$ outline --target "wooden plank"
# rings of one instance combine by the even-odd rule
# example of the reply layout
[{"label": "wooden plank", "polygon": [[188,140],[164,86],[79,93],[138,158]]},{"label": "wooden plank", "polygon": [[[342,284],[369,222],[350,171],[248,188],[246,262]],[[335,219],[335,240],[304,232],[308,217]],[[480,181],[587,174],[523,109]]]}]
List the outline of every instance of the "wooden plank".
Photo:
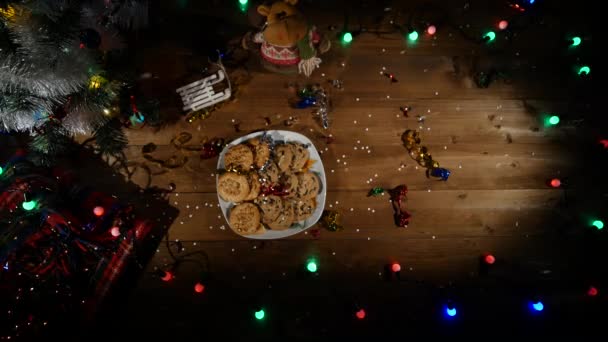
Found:
[{"label": "wooden plank", "polygon": [[[394,224],[392,207],[387,196],[373,197],[366,197],[364,192],[328,192],[326,206],[326,210],[338,210],[342,215],[342,223],[346,230],[337,233],[323,232],[323,239],[341,240],[392,239],[432,239],[445,237],[532,235],[551,231],[563,219],[553,212],[553,208],[562,198],[561,191],[543,190],[513,190],[491,191],[479,190],[473,191],[444,190],[446,191],[410,191],[404,206],[413,216],[410,226],[406,229],[397,228]],[[212,241],[221,240],[239,240],[243,238],[233,233],[226,222],[218,206],[217,194],[193,193],[177,193],[170,196],[169,204],[179,209],[179,214],[170,230],[171,237],[183,240]],[[293,239],[312,239],[309,233],[295,235]]]},{"label": "wooden plank", "polygon": [[[399,146],[369,146],[361,144],[349,145],[335,143],[321,149],[322,160],[326,171],[329,190],[367,190],[374,186],[392,187],[399,182],[406,183],[412,190],[423,189],[504,189],[519,188],[544,189],[549,178],[567,174],[572,170],[571,157],[558,147],[529,144],[498,144],[482,145],[472,144],[432,145],[428,146],[435,159],[452,171],[450,181],[446,183],[427,180],[423,168],[407,155],[405,147]],[[198,191],[215,192],[215,179],[217,159],[201,160],[197,152],[180,152],[172,146],[158,146],[152,156],[162,161],[173,156],[187,156],[189,160],[184,167],[164,172],[161,167],[144,159],[139,146],[130,146],[125,153],[129,161],[148,165],[152,173],[162,173],[152,176],[152,185],[165,187],[170,183],[179,184],[179,191],[186,192]],[[141,168],[130,179],[145,187],[149,174],[145,169]],[[106,180],[102,178],[98,180],[101,185]]]},{"label": "wooden plank", "polygon": [[[495,142],[504,142],[506,133],[511,134],[514,142],[529,143],[545,143],[548,138],[559,136],[562,129],[545,129],[539,119],[528,113],[521,101],[489,100],[417,100],[404,97],[400,99],[382,100],[378,98],[363,97],[356,101],[357,95],[340,93],[334,97],[334,110],[330,116],[332,122],[328,133],[334,133],[337,139],[349,137],[360,139],[366,137],[380,144],[388,144],[399,143],[392,137],[399,136],[406,128],[419,129],[421,125],[416,119],[415,115],[424,115],[425,142],[429,139],[437,139],[446,143],[451,141],[451,137],[458,136],[460,142],[486,142],[491,138]],[[178,132],[183,130],[192,132],[195,141],[204,136],[219,136],[230,138],[239,136],[232,124],[240,122],[240,129],[245,132],[258,129],[274,128],[301,131],[323,131],[314,122],[309,110],[292,110],[287,103],[287,92],[277,101],[277,89],[283,89],[282,85],[274,88],[273,93],[266,96],[260,95],[257,89],[255,94],[242,94],[237,101],[224,106],[205,120],[191,124],[181,121],[152,135],[148,129],[127,132],[130,143],[136,145],[143,145],[150,142],[165,144]],[[560,106],[561,102],[545,103],[534,104],[538,112],[552,112]],[[398,108],[405,105],[412,106],[411,118],[404,118]],[[287,128],[282,123],[291,116],[299,118],[299,123]],[[271,120],[271,126],[266,126],[265,117]]]}]

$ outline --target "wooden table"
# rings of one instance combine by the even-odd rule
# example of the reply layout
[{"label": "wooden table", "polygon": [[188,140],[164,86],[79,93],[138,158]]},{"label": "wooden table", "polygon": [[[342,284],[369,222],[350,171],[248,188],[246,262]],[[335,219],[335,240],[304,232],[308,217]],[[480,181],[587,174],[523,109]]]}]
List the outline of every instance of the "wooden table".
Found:
[{"label": "wooden table", "polygon": [[[397,334],[403,329],[449,333],[475,327],[476,322],[503,327],[490,317],[506,318],[517,332],[549,326],[538,320],[532,323],[524,304],[540,293],[548,306],[568,308],[558,320],[575,318],[580,311],[560,301],[566,290],[552,282],[547,287],[541,279],[572,278],[570,266],[579,254],[573,243],[555,238],[555,232],[565,221],[555,207],[564,201],[564,190],[547,187],[546,180],[571,174],[577,170],[575,146],[563,143],[568,130],[544,127],[539,114],[559,110],[567,100],[568,89],[549,82],[555,77],[534,62],[540,53],[529,40],[518,42],[522,56],[499,55],[522,62],[509,84],[499,81],[482,90],[454,73],[453,56],[486,55],[490,50],[463,39],[456,29],[440,27],[435,38],[422,33],[415,46],[396,33],[380,35],[362,34],[346,47],[336,42],[311,79],[268,73],[252,62],[251,81],[240,88],[237,97],[207,118],[190,124],[183,121],[154,132],[147,129],[129,132],[130,145],[126,153],[131,161],[144,162],[140,148],[150,142],[159,146],[154,156],[163,160],[176,153],[169,141],[181,132],[191,133],[193,145],[212,137],[233,139],[259,129],[288,129],[307,135],[322,153],[328,187],[326,209],[340,212],[344,231],[331,232],[321,228],[318,238],[307,232],[283,240],[266,242],[244,239],[231,231],[219,210],[215,188],[216,159],[202,160],[192,152],[186,166],[152,176],[152,185],[164,188],[177,185],[168,202],[180,212],[168,231],[170,241],[181,240],[186,252],[205,252],[211,269],[202,295],[192,291],[202,272],[196,263],[183,263],[170,283],[161,282],[152,271],[170,260],[162,243],[131,296],[124,319],[132,321],[123,329],[140,334],[184,339],[189,333],[202,339],[210,334],[252,340],[275,338],[286,341],[325,336],[377,336],[384,332]],[[334,106],[329,130],[324,130],[314,121],[309,109],[289,108],[287,83],[321,83],[330,89]],[[438,162],[453,173],[447,182],[425,178],[425,170],[409,157],[399,138],[406,129],[420,130],[423,144]],[[410,189],[405,207],[413,216],[407,229],[395,226],[388,196],[365,197],[371,187],[391,188],[404,183]],[[180,55],[165,50],[156,57],[147,55],[149,65],[163,64],[154,71],[163,83],[179,85]],[[463,313],[462,324],[447,324],[440,314],[448,298],[455,301]],[[495,254],[497,263],[491,276],[480,275],[479,257],[485,253]],[[307,275],[303,270],[309,257],[318,260],[318,276]],[[401,263],[400,281],[386,271],[386,264]],[[262,322],[254,320],[253,310],[262,305],[268,317]],[[368,312],[364,323],[353,318],[358,305]],[[131,180],[144,185],[147,175],[137,172]],[[327,80],[343,80],[343,89],[331,88]],[[405,105],[413,107],[406,118],[398,108]],[[288,128],[284,121],[291,116],[300,120]],[[392,73],[399,81],[393,84],[382,73]],[[162,110],[179,113],[177,106],[167,105]],[[545,28],[529,32],[531,36],[543,34]],[[335,139],[328,145],[326,135]],[[154,172],[161,169],[148,163]],[[387,27],[388,16],[380,27]]]}]

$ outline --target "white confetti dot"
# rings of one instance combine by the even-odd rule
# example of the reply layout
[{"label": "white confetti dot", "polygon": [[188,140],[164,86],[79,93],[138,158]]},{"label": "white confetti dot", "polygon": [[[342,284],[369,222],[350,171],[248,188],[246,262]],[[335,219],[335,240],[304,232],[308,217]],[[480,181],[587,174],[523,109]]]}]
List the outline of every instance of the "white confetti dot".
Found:
[{"label": "white confetti dot", "polygon": [[390,99],[390,95],[387,95],[386,98],[389,99]]},{"label": "white confetti dot", "polygon": [[233,252],[236,250],[233,248],[230,250]]},{"label": "white confetti dot", "polygon": [[357,124],[357,120],[354,120],[353,123],[356,124]]},{"label": "white confetti dot", "polygon": [[360,99],[358,98],[356,98],[357,103]]},{"label": "white confetti dot", "polygon": [[436,239],[436,236],[434,235],[433,234],[432,239]]},{"label": "white confetti dot", "polygon": [[354,208],[350,208],[351,213],[353,210],[354,212]]},{"label": "white confetti dot", "polygon": [[369,131],[369,128],[365,128],[365,131]]},{"label": "white confetti dot", "polygon": [[357,228],[356,231],[357,232],[359,232],[361,230]]},{"label": "white confetti dot", "polygon": [[334,173],[334,170],[332,168],[331,173]]}]

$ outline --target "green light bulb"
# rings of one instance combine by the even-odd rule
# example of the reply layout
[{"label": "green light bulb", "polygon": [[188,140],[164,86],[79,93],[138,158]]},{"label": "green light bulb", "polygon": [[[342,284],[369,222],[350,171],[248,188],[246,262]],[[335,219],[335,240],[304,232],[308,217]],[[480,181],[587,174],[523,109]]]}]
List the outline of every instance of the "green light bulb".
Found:
[{"label": "green light bulb", "polygon": [[492,31],[487,32],[484,36],[484,38],[488,39],[488,41],[492,41],[496,38],[496,34]]},{"label": "green light bulb", "polygon": [[261,310],[255,312],[255,317],[257,320],[261,320],[264,319],[265,315],[265,311],[263,309],[259,309]]},{"label": "green light bulb", "polygon": [[598,230],[603,228],[604,227],[604,223],[600,220],[594,220],[592,223],[592,225],[598,229]]},{"label": "green light bulb", "polygon": [[560,122],[560,118],[559,117],[554,115],[549,118],[549,123],[552,125],[556,125]]},{"label": "green light bulb", "polygon": [[352,42],[353,38],[352,34],[349,32],[345,32],[343,35],[342,40],[343,42],[348,43]]},{"label": "green light bulb", "polygon": [[584,74],[587,75],[590,73],[590,67],[586,66],[583,66],[579,68],[578,75]]},{"label": "green light bulb", "polygon": [[581,38],[577,36],[572,38],[572,42],[571,46],[575,47],[580,45],[582,41],[582,39]]},{"label": "green light bulb", "polygon": [[3,173],[3,169],[0,165],[0,175],[4,174]]},{"label": "green light bulb", "polygon": [[246,5],[248,2],[248,0],[239,0],[239,3],[242,5]]},{"label": "green light bulb", "polygon": [[408,38],[413,41],[416,41],[418,39],[419,35],[417,31],[413,31],[408,34]]},{"label": "green light bulb", "polygon": [[33,201],[24,201],[22,204],[23,209],[28,211],[33,210],[36,206],[36,201],[32,200]]},{"label": "green light bulb", "polygon": [[307,270],[310,272],[316,272],[318,268],[316,263],[313,261],[309,261],[307,265]]}]

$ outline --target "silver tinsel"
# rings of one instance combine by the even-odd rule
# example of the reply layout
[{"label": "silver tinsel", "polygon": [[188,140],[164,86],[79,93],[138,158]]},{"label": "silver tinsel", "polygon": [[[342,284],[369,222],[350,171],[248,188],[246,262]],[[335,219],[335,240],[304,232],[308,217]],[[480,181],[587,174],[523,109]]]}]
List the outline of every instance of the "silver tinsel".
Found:
[{"label": "silver tinsel", "polygon": [[314,113],[318,118],[320,120],[321,124],[324,129],[328,129],[330,124],[329,121],[329,113],[331,110],[331,100],[328,94],[323,88],[319,86],[313,87],[316,102],[315,103],[315,109]]}]

